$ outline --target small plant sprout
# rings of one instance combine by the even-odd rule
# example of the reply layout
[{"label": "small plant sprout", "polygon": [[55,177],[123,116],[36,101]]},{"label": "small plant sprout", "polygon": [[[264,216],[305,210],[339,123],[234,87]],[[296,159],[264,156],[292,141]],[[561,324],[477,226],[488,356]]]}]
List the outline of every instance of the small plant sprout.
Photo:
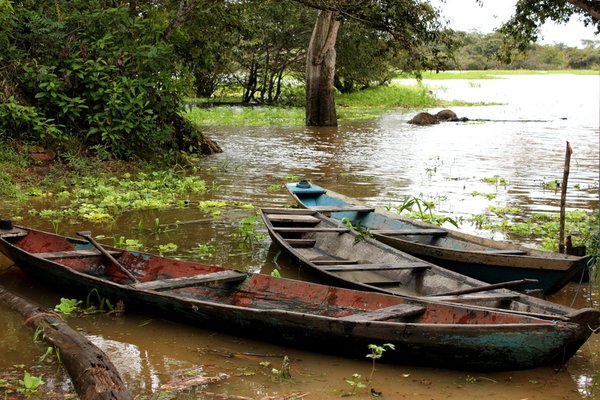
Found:
[{"label": "small plant sprout", "polygon": [[19,392],[27,394],[31,394],[37,392],[40,386],[46,383],[43,381],[41,376],[35,376],[30,374],[29,372],[25,371],[24,374],[23,379],[19,381],[20,388],[18,390]]},{"label": "small plant sprout", "polygon": [[281,278],[281,274],[279,270],[280,269],[274,268],[271,272],[270,274],[272,277]]},{"label": "small plant sprout", "polygon": [[39,358],[39,362],[48,361],[51,359],[52,355],[56,354],[57,359],[60,361],[60,359],[58,349],[52,346],[48,346],[45,353]]},{"label": "small plant sprout", "polygon": [[61,302],[55,306],[54,311],[55,311],[67,317],[78,311],[82,300],[73,299],[61,298]]},{"label": "small plant sprout", "polygon": [[168,244],[159,245],[158,247],[159,255],[163,256],[166,253],[171,253],[176,252],[178,247],[176,244],[172,243],[166,243]]},{"label": "small plant sprout", "polygon": [[240,243],[240,247],[246,249],[252,249],[256,242],[264,239],[264,234],[258,233],[256,231],[256,226],[258,225],[257,216],[250,216],[242,219],[240,222],[235,234],[242,239],[242,243]]},{"label": "small plant sprout", "polygon": [[[88,294],[86,298],[85,309],[85,313],[88,314],[98,313],[108,311],[113,311],[114,307],[110,301],[110,300],[101,296],[97,289],[92,289]],[[92,301],[92,296],[95,294],[98,301],[98,307]]]},{"label": "small plant sprout", "polygon": [[[457,228],[458,228],[458,221],[450,217],[432,213],[435,206],[434,201],[427,201],[419,197],[409,196],[404,199],[403,203],[396,207],[396,211],[401,214],[406,213],[409,217],[422,220],[429,223],[440,226],[447,222]],[[417,210],[412,209],[416,206]]]},{"label": "small plant sprout", "polygon": [[363,226],[359,223],[357,225],[353,225],[349,218],[344,218],[343,217],[342,222],[346,227],[350,229],[354,229],[358,234],[355,238],[354,240],[354,244],[356,244],[362,240],[366,237],[371,237],[373,236],[369,229]]},{"label": "small plant sprout", "polygon": [[345,381],[352,387],[352,391],[347,395],[350,396],[354,396],[357,388],[358,389],[366,388],[368,386],[362,381],[362,377],[359,373],[354,373],[351,377],[346,379]]},{"label": "small plant sprout", "polygon": [[196,245],[196,247],[192,249],[192,252],[197,256],[202,259],[206,258],[210,258],[214,256],[215,251],[215,247],[213,245],[206,243],[207,244],[200,243]]},{"label": "small plant sprout", "polygon": [[368,381],[370,387],[372,384],[372,380],[375,370],[376,360],[378,360],[382,357],[384,352],[386,351],[386,347],[391,350],[395,350],[395,345],[390,343],[386,343],[380,346],[373,344],[369,344],[368,347],[371,352],[365,356],[372,360],[372,367],[370,375]]},{"label": "small plant sprout", "polygon": [[285,380],[290,379],[292,378],[290,370],[290,362],[289,358],[286,354],[283,358],[282,365],[281,369],[272,368],[271,372],[274,377],[278,380],[281,381]]}]

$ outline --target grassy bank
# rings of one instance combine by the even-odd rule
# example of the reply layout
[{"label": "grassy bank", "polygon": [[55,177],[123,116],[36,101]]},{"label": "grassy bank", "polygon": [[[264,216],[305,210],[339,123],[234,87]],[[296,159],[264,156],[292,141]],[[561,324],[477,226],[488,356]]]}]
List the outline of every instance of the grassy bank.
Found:
[{"label": "grassy bank", "polygon": [[[422,84],[408,85],[395,83],[385,86],[369,88],[352,93],[336,95],[336,103],[339,121],[364,120],[375,118],[385,112],[396,109],[416,110],[437,107],[448,107],[458,105],[464,106],[470,104],[462,102],[446,102],[436,99],[427,86]],[[261,106],[251,107],[231,106],[209,107],[194,107],[187,110],[184,115],[192,122],[199,125],[244,126],[304,126],[305,120],[303,97],[302,91],[298,89],[293,91],[289,106]],[[465,71],[427,72],[423,73],[423,79],[433,79],[437,80],[452,79],[499,79],[504,75],[524,75],[572,74],[587,75],[597,74],[597,71],[587,70],[568,70],[546,71],[520,70],[487,70],[485,71]],[[233,97],[213,99],[192,99],[190,103],[205,103],[211,101],[234,101],[241,96]],[[408,76],[401,76],[398,78],[413,78]]]},{"label": "grassy bank", "polygon": [[[504,75],[543,75],[562,74],[585,75],[598,75],[598,71],[592,70],[551,70],[547,71],[533,70],[476,70],[472,71],[445,71],[437,73],[433,71],[425,72],[422,75],[423,79],[437,80],[456,79],[498,79]],[[407,76],[404,78],[412,78]]]},{"label": "grassy bank", "polygon": [[[339,121],[372,119],[385,112],[396,108],[409,109],[420,109],[445,105],[436,99],[426,87],[421,85],[405,85],[393,84],[391,85],[371,88],[348,94],[337,94],[336,103]],[[304,105],[289,107],[280,107],[264,106],[250,107],[228,106],[208,108],[193,108],[185,112],[185,116],[194,123],[201,125],[250,126],[305,126]]]}]

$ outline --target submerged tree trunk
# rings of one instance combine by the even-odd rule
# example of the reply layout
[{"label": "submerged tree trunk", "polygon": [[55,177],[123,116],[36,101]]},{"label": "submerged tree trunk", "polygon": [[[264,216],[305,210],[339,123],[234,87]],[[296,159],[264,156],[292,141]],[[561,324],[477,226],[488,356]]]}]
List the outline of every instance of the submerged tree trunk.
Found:
[{"label": "submerged tree trunk", "polygon": [[71,328],[61,319],[52,313],[45,312],[34,305],[19,297],[0,286],[0,303],[22,315],[26,319],[25,324],[42,331],[44,339],[58,349],[61,361],[65,367],[81,400],[131,400],[132,397],[114,366],[106,354],[78,332]]},{"label": "submerged tree trunk", "polygon": [[320,11],[310,40],[306,62],[306,126],[337,126],[337,120],[334,96],[334,80],[336,57],[335,45],[339,26],[338,13],[333,11]]}]

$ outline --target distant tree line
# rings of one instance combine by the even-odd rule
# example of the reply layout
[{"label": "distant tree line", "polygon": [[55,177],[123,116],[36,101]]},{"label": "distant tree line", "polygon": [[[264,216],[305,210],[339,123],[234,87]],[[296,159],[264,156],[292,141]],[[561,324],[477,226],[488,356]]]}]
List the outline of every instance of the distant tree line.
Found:
[{"label": "distant tree line", "polygon": [[569,47],[563,44],[543,45],[531,43],[527,45],[524,53],[513,56],[510,62],[498,56],[506,44],[503,35],[497,32],[487,34],[456,32],[457,39],[462,45],[454,52],[454,61],[449,63],[449,68],[459,70],[515,69],[548,70],[581,69],[600,70],[600,40],[582,40],[583,48]]}]

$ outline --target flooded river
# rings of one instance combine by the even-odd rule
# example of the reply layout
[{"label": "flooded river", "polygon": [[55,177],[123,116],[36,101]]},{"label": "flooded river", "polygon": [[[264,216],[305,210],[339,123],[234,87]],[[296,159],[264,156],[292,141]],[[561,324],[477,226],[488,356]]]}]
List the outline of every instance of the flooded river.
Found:
[{"label": "flooded river", "polygon": [[[562,179],[566,141],[573,145],[567,207],[590,210],[598,207],[600,78],[596,76],[538,75],[479,81],[451,80],[426,82],[440,99],[493,103],[485,106],[451,107],[460,117],[467,116],[471,122],[418,127],[406,123],[416,112],[390,112],[374,120],[357,123],[341,120],[338,129],[312,129],[293,127],[204,127],[205,131],[223,147],[224,153],[202,159],[201,173],[211,190],[206,198],[264,206],[280,206],[292,204],[282,185],[287,178],[304,177],[338,192],[381,206],[398,206],[406,196],[418,196],[436,203],[436,212],[457,218],[485,212],[488,206],[522,208],[526,219],[534,213],[558,211],[560,194],[548,188],[547,182]],[[140,399],[193,398],[213,398],[208,393],[242,396],[253,399],[278,398],[335,399],[354,392],[349,382],[353,374],[361,374],[363,380],[371,374],[370,359],[351,360],[253,341],[212,331],[209,326],[198,328],[163,320],[146,310],[142,313],[128,313],[122,318],[100,315],[69,319],[70,324],[77,327],[108,353],[134,394]],[[457,399],[476,398],[505,399],[587,399],[598,380],[600,335],[594,335],[560,372],[549,368],[497,373],[467,372],[377,363],[372,387],[387,399]],[[75,230],[88,229],[94,233],[137,238],[150,252],[157,252],[158,244],[177,243],[177,256],[267,274],[277,267],[286,278],[307,278],[271,245],[264,228],[259,225],[252,248],[244,247],[236,234],[240,221],[254,212],[240,207],[223,208],[218,218],[194,206],[169,210],[127,213],[112,225],[62,226],[62,233],[74,236]],[[24,370],[36,366],[46,347],[33,344],[32,332],[22,328],[22,319],[0,307],[0,325],[4,327],[0,342],[0,393],[4,376],[21,364]],[[0,277],[2,284],[49,308],[68,295],[26,278],[16,268],[8,268]],[[550,300],[577,307],[599,305],[598,287],[570,285]],[[167,384],[198,375],[222,380],[169,396]],[[280,369],[284,354],[291,359],[292,380],[279,380],[271,369]],[[69,387],[64,375],[47,374],[58,396]],[[23,224],[53,231],[51,224],[24,215]],[[493,237],[536,244],[536,238],[505,237],[498,233],[478,232]],[[203,256],[193,251],[200,244],[211,244],[215,252]],[[494,177],[503,178],[507,185],[492,185],[483,180]],[[356,388],[355,398],[371,398],[365,389]],[[165,229],[158,231],[150,229],[156,218]],[[459,229],[478,231],[466,221]],[[175,221],[191,222],[172,228]],[[7,205],[3,208],[11,210],[22,206]]]}]

